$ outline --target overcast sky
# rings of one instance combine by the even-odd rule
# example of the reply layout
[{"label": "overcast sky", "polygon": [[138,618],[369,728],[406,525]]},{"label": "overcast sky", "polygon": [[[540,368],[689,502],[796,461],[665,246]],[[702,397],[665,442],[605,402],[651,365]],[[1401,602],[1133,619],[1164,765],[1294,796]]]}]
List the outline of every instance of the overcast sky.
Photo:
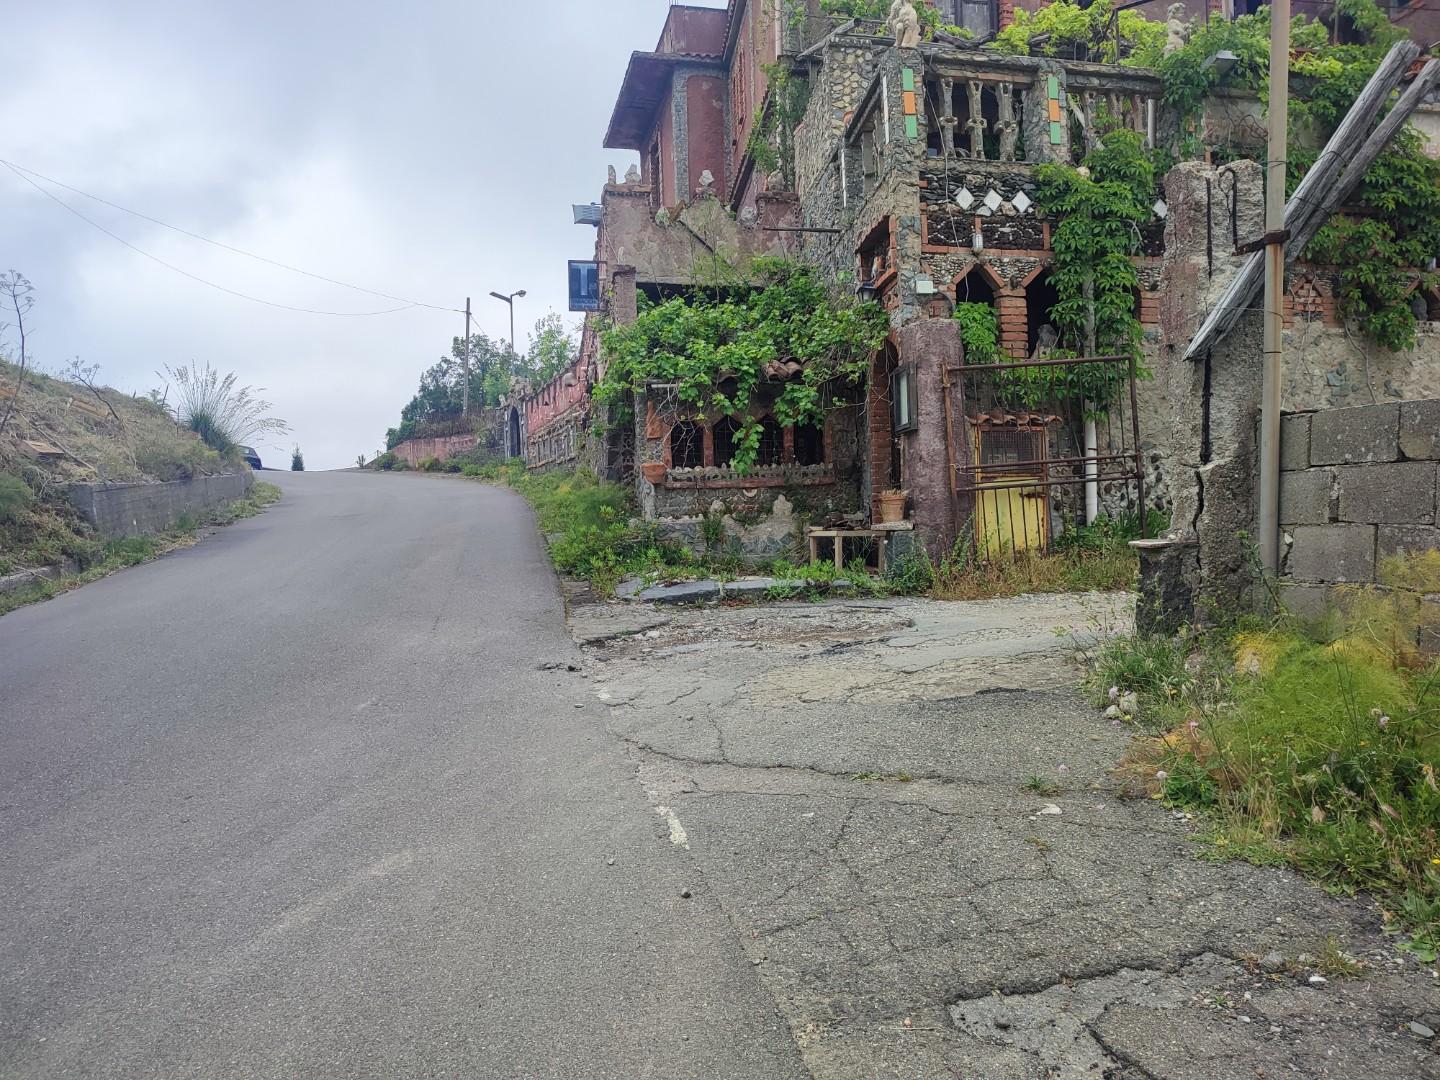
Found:
[{"label": "overcast sky", "polygon": [[[280,262],[409,300],[457,308],[473,296],[480,331],[508,336],[507,309],[487,293],[529,291],[517,308],[517,339],[548,309],[565,312],[565,260],[593,254],[594,229],[572,224],[570,203],[596,201],[609,162],[623,172],[635,155],[603,151],[601,142],[630,51],[654,48],[669,0],[548,0],[547,4],[468,0],[289,0],[53,1],[10,5],[0,40],[0,157],[131,209]],[[168,270],[93,228],[0,167],[0,268],[23,271],[37,288],[31,345],[39,366],[53,372],[74,357],[101,365],[101,380],[129,392],[154,388],[161,365],[205,361],[265,390],[314,469],[344,467],[379,447],[420,377],[462,330],[463,316],[423,308],[367,318],[298,314],[239,299]],[[52,193],[142,250],[221,286],[280,304],[339,312],[370,312],[398,305],[244,259],[53,187]],[[290,440],[261,447],[268,464],[284,464]]]}]

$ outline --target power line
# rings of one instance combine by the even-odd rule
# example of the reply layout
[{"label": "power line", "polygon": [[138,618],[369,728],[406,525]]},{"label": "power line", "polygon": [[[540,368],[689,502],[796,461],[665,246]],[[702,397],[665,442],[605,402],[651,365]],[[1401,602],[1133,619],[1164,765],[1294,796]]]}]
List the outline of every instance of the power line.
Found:
[{"label": "power line", "polygon": [[[140,255],[186,278],[244,300],[292,312],[339,317],[368,317],[398,313],[416,308],[425,308],[450,312],[460,310],[411,300],[363,288],[296,268],[219,242],[113,203],[17,165],[1,158],[0,163],[20,179],[79,219]],[[303,308],[267,300],[237,291],[184,270],[140,248],[84,214],[37,183],[31,176],[37,177],[100,203],[209,244],[283,269],[332,284],[398,302],[402,307],[366,312],[340,312]]]}]

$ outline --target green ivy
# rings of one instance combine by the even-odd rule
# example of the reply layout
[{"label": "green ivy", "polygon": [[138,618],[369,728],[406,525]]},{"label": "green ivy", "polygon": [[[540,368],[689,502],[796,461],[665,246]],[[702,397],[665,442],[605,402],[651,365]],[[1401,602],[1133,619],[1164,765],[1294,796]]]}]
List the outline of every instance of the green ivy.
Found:
[{"label": "green ivy", "polygon": [[765,256],[751,263],[752,285],[644,304],[635,323],[608,329],[601,338],[608,368],[593,394],[598,403],[624,408],[633,397],[655,382],[675,384],[681,408],[705,422],[714,417],[732,415],[741,423],[733,467],[743,475],[755,464],[761,431],[752,411],[767,363],[792,359],[803,365],[802,375],[786,383],[771,411],[780,424],[818,423],[836,402],[835,385],[856,386],[865,379],[870,358],[888,334],[889,318],[879,305],[834,297],[815,268]]},{"label": "green ivy", "polygon": [[[1050,163],[1037,168],[1037,204],[1055,222],[1051,281],[1060,298],[1048,313],[1060,336],[1060,348],[1069,355],[1139,355],[1142,331],[1134,306],[1139,283],[1131,256],[1137,248],[1137,227],[1150,220],[1155,186],[1154,164],[1137,132],[1117,130],[1103,134],[1101,147],[1086,156],[1083,169]],[[1119,364],[1023,369],[1025,405],[1060,396],[1081,398],[1102,411],[1125,382],[1129,373]]]},{"label": "green ivy", "polygon": [[[1355,212],[1334,215],[1304,252],[1307,261],[1338,266],[1340,314],[1355,321],[1367,338],[1394,352],[1414,346],[1417,321],[1410,300],[1418,277],[1422,287],[1433,285],[1434,276],[1417,271],[1440,251],[1440,163],[1425,154],[1422,140],[1407,127],[1372,164],[1351,202]],[[1336,17],[1348,19],[1362,40],[1357,44],[1331,45],[1328,26],[1299,17],[1291,23],[1292,81],[1288,186],[1293,190],[1318,155],[1300,144],[1323,142],[1335,130],[1392,45],[1407,36],[1373,0],[1337,0]],[[1197,26],[1187,46],[1159,62],[1165,101],[1182,115],[1184,150],[1199,150],[1194,133],[1205,99],[1222,78],[1205,60],[1223,49],[1234,53],[1238,61],[1223,78],[1226,86],[1254,90],[1264,102],[1268,97],[1270,9],[1264,6],[1257,14],[1231,20],[1215,19]]]},{"label": "green ivy", "polygon": [[1120,52],[1117,56],[1115,38],[1111,28],[1113,0],[1098,0],[1087,8],[1069,0],[1055,0],[1034,13],[1017,8],[1013,23],[998,33],[988,47],[1012,55],[1031,55],[1033,40],[1040,39],[1039,54],[1046,56],[1070,55],[1081,48],[1090,59],[1129,66],[1154,67],[1162,57],[1167,38],[1165,26],[1134,11],[1122,11],[1119,15]]},{"label": "green ivy", "polygon": [[779,175],[785,190],[794,191],[796,183],[794,132],[804,117],[810,99],[810,86],[807,80],[795,78],[788,64],[782,61],[762,68],[767,79],[768,93],[756,112],[747,145],[747,149],[758,170],[765,175]]},{"label": "green ivy", "polygon": [[999,362],[999,324],[997,311],[991,304],[975,302],[963,302],[956,305],[954,316],[960,323],[960,336],[965,352],[965,362],[970,365],[987,365]]}]

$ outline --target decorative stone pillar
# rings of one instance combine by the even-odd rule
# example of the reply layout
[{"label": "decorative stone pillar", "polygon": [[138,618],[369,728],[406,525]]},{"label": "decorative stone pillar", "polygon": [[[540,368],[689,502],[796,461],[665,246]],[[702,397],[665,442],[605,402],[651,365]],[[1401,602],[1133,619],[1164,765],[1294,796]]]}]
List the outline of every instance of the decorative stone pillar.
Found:
[{"label": "decorative stone pillar", "polygon": [[[910,367],[911,378],[916,382],[916,428],[903,436],[903,486],[909,490],[915,529],[933,559],[943,558],[955,545],[957,513],[951,491],[950,451],[947,443],[944,382],[946,368],[958,365],[963,356],[957,320],[920,319],[901,328],[898,333],[900,365]],[[964,439],[964,431],[954,430],[954,438]]]}]

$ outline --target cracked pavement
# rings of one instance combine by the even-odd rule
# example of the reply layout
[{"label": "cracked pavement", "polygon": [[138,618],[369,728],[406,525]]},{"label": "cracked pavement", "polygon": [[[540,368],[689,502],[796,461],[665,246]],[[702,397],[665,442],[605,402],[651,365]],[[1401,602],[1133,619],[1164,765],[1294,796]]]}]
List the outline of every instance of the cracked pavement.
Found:
[{"label": "cracked pavement", "polygon": [[[913,599],[668,610],[617,604],[577,604],[570,622],[612,733],[627,745],[646,795],[663,818],[656,835],[693,866],[694,891],[718,902],[817,1080],[954,1077],[969,1080],[1225,1080],[1232,1077],[1440,1079],[1440,1046],[1410,1028],[1440,1029],[1440,987],[1435,972],[1393,950],[1373,904],[1331,897],[1288,871],[1198,859],[1193,825],[1155,803],[1127,801],[1110,774],[1130,738],[1082,699],[1068,641],[1125,627],[1130,597],[1091,595],[945,604]],[[1322,973],[1321,956],[1337,947],[1367,965],[1360,978]]]}]

